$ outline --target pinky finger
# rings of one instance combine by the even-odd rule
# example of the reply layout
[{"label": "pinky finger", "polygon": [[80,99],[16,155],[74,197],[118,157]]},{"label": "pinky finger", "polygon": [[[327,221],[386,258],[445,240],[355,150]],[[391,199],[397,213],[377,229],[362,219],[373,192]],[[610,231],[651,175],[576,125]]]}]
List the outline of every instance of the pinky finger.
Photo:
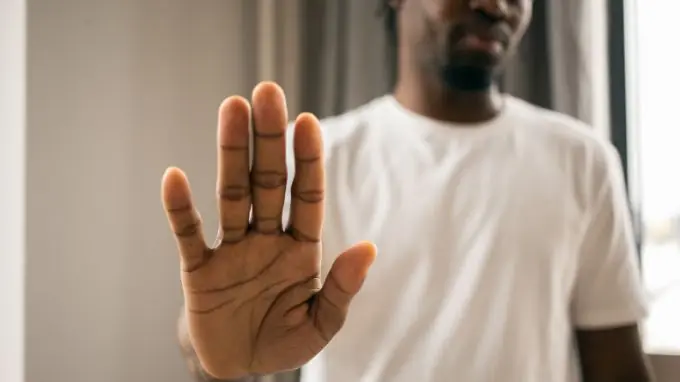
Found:
[{"label": "pinky finger", "polygon": [[190,187],[186,176],[180,169],[170,168],[164,173],[162,184],[162,201],[171,229],[175,236],[180,254],[182,271],[192,271],[200,267],[208,257],[209,249],[205,243],[200,215],[192,203]]}]

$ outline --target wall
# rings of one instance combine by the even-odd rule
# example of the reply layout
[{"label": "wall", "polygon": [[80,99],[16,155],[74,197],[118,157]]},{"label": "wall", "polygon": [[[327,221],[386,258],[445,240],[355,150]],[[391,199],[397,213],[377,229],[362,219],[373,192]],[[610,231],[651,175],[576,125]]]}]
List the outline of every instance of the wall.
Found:
[{"label": "wall", "polygon": [[167,165],[179,165],[188,172],[210,236],[214,231],[215,126],[217,106],[225,96],[235,93],[249,95],[256,73],[247,49],[252,40],[253,7],[245,1],[203,0],[199,2],[179,1],[32,0],[28,2],[27,234],[26,325],[26,380],[32,382],[89,382],[152,381],[177,382],[189,380],[175,343],[175,320],[181,300],[176,253],[159,200],[160,177]]},{"label": "wall", "polygon": [[24,258],[25,164],[25,2],[21,0],[2,0],[0,4],[0,382],[21,382],[24,378],[24,342]]},{"label": "wall", "polygon": [[680,375],[680,354],[670,354],[666,355],[651,355],[651,363],[657,378],[656,382],[677,382]]}]

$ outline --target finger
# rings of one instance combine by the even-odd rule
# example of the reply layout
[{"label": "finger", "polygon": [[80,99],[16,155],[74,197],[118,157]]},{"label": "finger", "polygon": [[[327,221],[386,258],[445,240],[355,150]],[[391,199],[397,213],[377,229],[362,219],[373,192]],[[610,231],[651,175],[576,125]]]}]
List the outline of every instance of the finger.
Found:
[{"label": "finger", "polygon": [[217,186],[218,204],[220,220],[220,238],[222,242],[232,243],[240,241],[245,235],[247,231],[251,202],[249,175],[249,137],[250,107],[247,101],[241,97],[229,97],[221,104],[218,117],[218,165]]},{"label": "finger", "polygon": [[287,122],[287,115],[285,97],[281,88],[276,84],[269,82],[263,82],[256,87],[253,93],[254,151],[251,181],[253,204],[253,227],[257,232],[271,234],[280,233],[282,221],[281,217],[285,194],[287,174],[286,163],[285,133]]},{"label": "finger", "polygon": [[339,331],[345,320],[351,300],[359,291],[371,265],[376,257],[377,250],[374,244],[364,242],[354,246],[338,257],[333,264],[324,284],[315,301],[313,309],[314,324],[321,336],[328,342]]},{"label": "finger", "polygon": [[188,181],[185,175],[179,168],[169,168],[164,174],[162,182],[162,200],[170,226],[175,235],[180,254],[182,269],[189,272],[201,266],[208,257],[208,249],[205,243],[202,231],[202,223],[198,212],[194,207],[191,198],[191,193]]},{"label": "finger", "polygon": [[323,204],[325,183],[323,157],[323,147],[319,122],[313,115],[306,113],[298,116],[294,133],[295,166],[296,164],[295,176],[291,190],[291,207],[290,224],[288,230],[296,240],[316,242],[320,240],[323,222],[324,208]]}]

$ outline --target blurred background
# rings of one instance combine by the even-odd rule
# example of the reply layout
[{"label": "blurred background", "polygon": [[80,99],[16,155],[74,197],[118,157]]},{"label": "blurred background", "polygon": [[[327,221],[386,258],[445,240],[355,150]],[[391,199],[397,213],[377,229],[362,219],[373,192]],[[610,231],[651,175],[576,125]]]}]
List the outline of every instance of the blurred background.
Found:
[{"label": "blurred background", "polygon": [[[159,200],[160,177],[168,165],[180,166],[188,173],[208,230],[217,229],[214,202],[216,110],[223,97],[235,94],[247,95],[259,80],[276,80],[286,89],[291,114],[309,110],[323,117],[343,112],[391,90],[394,77],[394,62],[378,0],[85,0],[0,0],[0,382],[127,382],[148,381],[185,382],[190,380],[175,340],[176,319],[181,302],[176,252]],[[680,13],[680,3],[673,1],[650,2],[629,0],[535,0],[534,22],[524,43],[502,80],[503,89],[532,102],[579,117],[616,144],[625,166],[646,284],[652,299],[652,314],[645,326],[645,344],[663,381],[676,381],[680,371],[680,176],[680,123],[676,113],[680,76],[673,17]]]}]

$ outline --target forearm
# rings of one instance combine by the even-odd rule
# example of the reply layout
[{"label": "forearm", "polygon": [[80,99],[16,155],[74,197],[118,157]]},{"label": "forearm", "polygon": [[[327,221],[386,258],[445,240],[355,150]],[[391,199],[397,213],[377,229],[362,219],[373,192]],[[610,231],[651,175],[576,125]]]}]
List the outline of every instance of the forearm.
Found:
[{"label": "forearm", "polygon": [[193,377],[196,382],[258,382],[260,379],[256,377],[248,377],[235,380],[221,380],[211,377],[202,367],[191,342],[188,333],[184,310],[182,309],[178,322],[178,338],[183,356]]},{"label": "forearm", "polygon": [[649,374],[642,374],[640,375],[632,375],[627,377],[623,377],[618,379],[612,380],[593,379],[593,378],[584,377],[583,382],[604,382],[608,381],[621,382],[655,382],[656,380]]},{"label": "forearm", "polygon": [[630,368],[620,367],[618,372],[608,372],[602,373],[595,371],[591,371],[583,373],[583,382],[609,382],[607,381],[616,382],[656,382],[650,367],[646,366],[644,367],[640,367]]},{"label": "forearm", "polygon": [[582,330],[576,332],[583,382],[653,382],[655,381],[648,357],[645,355],[637,323],[614,328]]}]

